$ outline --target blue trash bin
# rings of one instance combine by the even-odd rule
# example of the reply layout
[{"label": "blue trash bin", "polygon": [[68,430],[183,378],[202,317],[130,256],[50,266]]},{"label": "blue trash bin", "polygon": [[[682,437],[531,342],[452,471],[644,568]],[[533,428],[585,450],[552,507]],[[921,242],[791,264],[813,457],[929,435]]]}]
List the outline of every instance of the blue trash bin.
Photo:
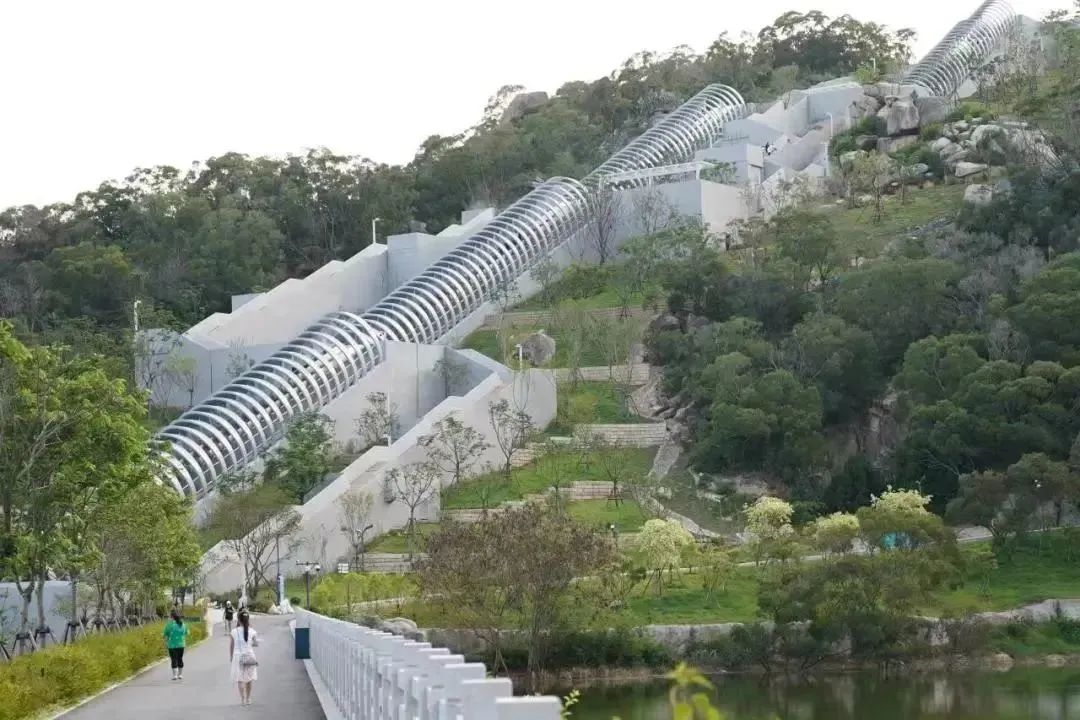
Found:
[{"label": "blue trash bin", "polygon": [[310,629],[306,627],[296,627],[294,639],[295,651],[295,659],[310,659]]}]

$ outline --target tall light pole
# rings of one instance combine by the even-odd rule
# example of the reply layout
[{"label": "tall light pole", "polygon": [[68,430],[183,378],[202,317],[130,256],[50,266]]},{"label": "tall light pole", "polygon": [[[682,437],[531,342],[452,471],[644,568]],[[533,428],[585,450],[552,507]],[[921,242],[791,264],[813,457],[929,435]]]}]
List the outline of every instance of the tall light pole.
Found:
[{"label": "tall light pole", "polygon": [[136,299],[133,304],[133,324],[134,332],[138,334],[139,328],[139,319],[138,310],[142,300]]},{"label": "tall light pole", "polygon": [[374,217],[372,220],[372,244],[377,244],[377,231],[376,227],[377,223],[381,221],[381,217]]},{"label": "tall light pole", "polygon": [[363,529],[355,531],[358,539],[357,550],[356,564],[360,572],[364,572],[365,540],[366,533],[374,527],[373,524],[368,523]]},{"label": "tall light pole", "polygon": [[318,563],[297,561],[297,565],[303,568],[303,572],[305,579],[305,609],[310,610],[310,579],[313,572],[317,573],[321,571],[321,567]]},{"label": "tall light pole", "polygon": [[825,173],[827,178],[830,174],[830,169],[831,159],[829,155],[831,146],[831,142],[834,137],[834,117],[832,113],[826,113],[829,121],[829,137],[825,144]]}]

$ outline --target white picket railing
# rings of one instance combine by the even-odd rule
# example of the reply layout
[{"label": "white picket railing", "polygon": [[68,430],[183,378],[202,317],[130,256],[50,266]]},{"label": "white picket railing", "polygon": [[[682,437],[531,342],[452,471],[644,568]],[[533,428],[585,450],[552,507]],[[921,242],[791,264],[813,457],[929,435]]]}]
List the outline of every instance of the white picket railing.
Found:
[{"label": "white picket railing", "polygon": [[511,681],[505,678],[488,678],[484,663],[467,663],[463,656],[433,645],[297,609],[296,627],[309,627],[311,661],[342,716],[348,720],[560,720],[561,702],[556,696],[513,697]]}]

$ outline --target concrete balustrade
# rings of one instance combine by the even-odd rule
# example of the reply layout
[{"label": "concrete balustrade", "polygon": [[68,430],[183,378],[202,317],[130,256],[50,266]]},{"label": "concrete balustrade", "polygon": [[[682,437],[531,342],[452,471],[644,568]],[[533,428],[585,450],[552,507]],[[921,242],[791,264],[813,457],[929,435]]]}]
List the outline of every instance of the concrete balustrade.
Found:
[{"label": "concrete balustrade", "polygon": [[560,699],[548,696],[513,697],[511,681],[505,678],[488,678],[485,664],[466,662],[464,657],[446,649],[302,610],[297,610],[297,628],[309,627],[311,661],[341,716],[347,720],[559,720],[561,711]]}]

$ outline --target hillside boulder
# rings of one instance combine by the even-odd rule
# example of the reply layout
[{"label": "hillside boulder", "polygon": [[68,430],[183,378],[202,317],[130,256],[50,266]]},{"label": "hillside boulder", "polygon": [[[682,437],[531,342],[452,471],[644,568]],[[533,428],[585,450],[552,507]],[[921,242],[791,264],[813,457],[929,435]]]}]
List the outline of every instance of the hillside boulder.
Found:
[{"label": "hillside boulder", "polygon": [[893,153],[918,143],[919,141],[918,137],[913,135],[906,135],[898,137],[885,137],[877,139],[877,150],[882,153],[889,154]]},{"label": "hillside boulder", "polygon": [[535,367],[544,366],[554,358],[556,350],[556,343],[554,339],[547,335],[542,330],[531,335],[522,342],[522,355]]},{"label": "hillside boulder", "polygon": [[962,179],[976,175],[989,169],[987,164],[964,161],[957,163],[954,169],[954,173],[956,177]]},{"label": "hillside boulder", "polygon": [[543,91],[519,93],[510,102],[500,119],[500,124],[508,124],[515,121],[536,110],[543,105],[547,103],[549,98],[547,93]]},{"label": "hillside boulder", "polygon": [[948,98],[936,96],[929,96],[925,97],[916,97],[914,104],[919,114],[919,123],[924,127],[932,124],[945,122],[952,111],[953,105]]},{"label": "hillside boulder", "polygon": [[984,184],[970,184],[965,190],[963,199],[965,203],[977,207],[983,207],[991,204],[995,192],[991,186]]},{"label": "hillside boulder", "polygon": [[912,101],[890,98],[885,106],[879,110],[878,116],[886,121],[886,132],[891,136],[899,135],[917,130],[920,124],[920,116],[918,110]]}]

